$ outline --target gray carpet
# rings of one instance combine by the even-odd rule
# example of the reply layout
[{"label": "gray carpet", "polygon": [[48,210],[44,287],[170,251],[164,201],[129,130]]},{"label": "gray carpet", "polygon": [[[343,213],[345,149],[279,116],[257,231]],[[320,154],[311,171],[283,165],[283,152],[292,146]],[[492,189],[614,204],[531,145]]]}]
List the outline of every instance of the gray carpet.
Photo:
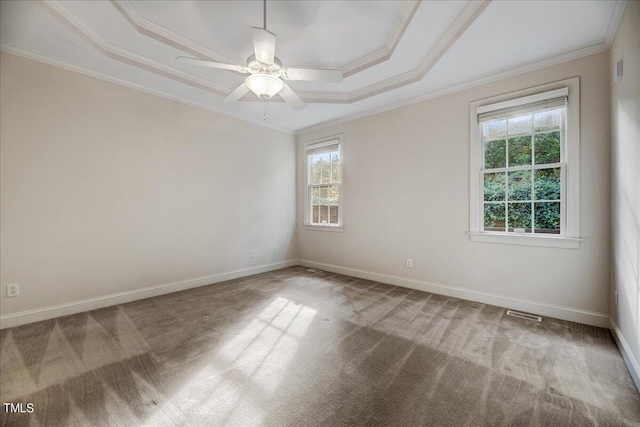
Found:
[{"label": "gray carpet", "polygon": [[0,333],[0,401],[34,403],[34,414],[1,413],[1,425],[66,426],[194,426],[198,425],[337,426],[346,425],[427,426],[640,426],[640,397],[608,330],[547,318],[541,324],[507,317],[501,308],[324,272],[312,273],[297,267],[5,330]]}]

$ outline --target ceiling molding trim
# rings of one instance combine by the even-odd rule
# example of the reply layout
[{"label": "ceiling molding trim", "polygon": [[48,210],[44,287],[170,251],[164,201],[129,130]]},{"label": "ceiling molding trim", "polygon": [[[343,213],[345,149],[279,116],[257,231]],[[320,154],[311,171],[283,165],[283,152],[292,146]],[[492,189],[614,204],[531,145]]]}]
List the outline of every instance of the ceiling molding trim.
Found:
[{"label": "ceiling molding trim", "polygon": [[422,79],[428,72],[473,23],[493,0],[484,0],[482,1],[471,1],[463,11],[440,39],[436,45],[419,66],[417,70]]},{"label": "ceiling molding trim", "polygon": [[[349,103],[353,103],[397,88],[422,80],[428,72],[444,55],[473,23],[493,0],[484,0],[482,1],[471,1],[439,40],[427,56],[416,69],[364,87],[349,93]],[[304,99],[308,102],[317,99],[316,94],[306,94],[308,98]],[[327,100],[322,102],[331,102]]]},{"label": "ceiling molding trim", "polygon": [[409,0],[405,2],[400,16],[396,23],[392,32],[384,47],[369,53],[340,67],[343,76],[347,77],[362,71],[380,63],[390,59],[423,0]]},{"label": "ceiling molding trim", "polygon": [[627,2],[627,0],[623,0],[621,1],[615,1],[603,42],[608,48],[612,45],[620,22],[622,18]]},{"label": "ceiling molding trim", "polygon": [[241,120],[256,125],[264,127],[291,135],[296,133],[291,129],[279,126],[260,120],[233,113],[204,104],[196,102],[153,88],[87,68],[54,58],[3,43],[0,43],[0,51],[10,54],[39,62],[97,79],[117,84],[136,90],[164,98],[194,107],[202,109],[228,117]]},{"label": "ceiling molding trim", "polygon": [[57,0],[46,0],[41,4],[45,5],[59,17],[61,18],[63,23],[70,26],[72,30],[78,33],[94,48],[106,56],[119,61],[171,79],[215,94],[219,96],[226,96],[228,89],[214,83],[145,57],[112,44],[104,39],[94,31],[85,23]]},{"label": "ceiling molding trim", "polygon": [[111,3],[130,24],[137,32],[153,39],[157,41],[203,59],[219,62],[232,64],[236,64],[235,60],[227,57],[220,53],[210,49],[192,40],[174,32],[141,16],[132,4],[127,0],[111,0]]},{"label": "ceiling molding trim", "polygon": [[296,131],[296,135],[302,135],[321,130],[370,116],[383,113],[432,99],[469,89],[475,87],[512,77],[529,72],[599,53],[609,50],[609,47],[602,43],[576,50],[560,55],[528,64],[515,68],[492,74],[467,82],[447,87],[430,92],[408,99],[392,103],[358,113],[304,128]]}]

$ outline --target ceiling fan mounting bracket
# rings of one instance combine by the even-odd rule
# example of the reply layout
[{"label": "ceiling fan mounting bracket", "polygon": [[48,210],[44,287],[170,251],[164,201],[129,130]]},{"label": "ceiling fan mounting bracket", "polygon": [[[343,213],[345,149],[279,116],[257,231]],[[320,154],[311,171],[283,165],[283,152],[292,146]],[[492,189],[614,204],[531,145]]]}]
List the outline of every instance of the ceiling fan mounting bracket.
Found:
[{"label": "ceiling fan mounting bracket", "polygon": [[247,59],[247,67],[250,73],[254,74],[259,72],[264,71],[270,72],[274,74],[279,74],[280,70],[282,70],[283,65],[280,59],[274,56],[274,60],[272,64],[265,64],[256,59],[255,54],[251,54]]}]

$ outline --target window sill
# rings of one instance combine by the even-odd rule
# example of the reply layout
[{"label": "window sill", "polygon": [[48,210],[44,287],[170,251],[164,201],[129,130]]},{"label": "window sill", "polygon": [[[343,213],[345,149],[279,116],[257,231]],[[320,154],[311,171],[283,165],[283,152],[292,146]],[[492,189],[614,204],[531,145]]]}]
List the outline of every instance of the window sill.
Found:
[{"label": "window sill", "polygon": [[578,238],[542,236],[520,235],[511,235],[490,233],[470,232],[469,235],[471,241],[476,242],[506,244],[528,246],[549,247],[571,249],[579,249],[582,239]]},{"label": "window sill", "polygon": [[317,225],[303,224],[303,229],[306,230],[317,231],[338,232],[344,232],[344,226],[340,225]]}]

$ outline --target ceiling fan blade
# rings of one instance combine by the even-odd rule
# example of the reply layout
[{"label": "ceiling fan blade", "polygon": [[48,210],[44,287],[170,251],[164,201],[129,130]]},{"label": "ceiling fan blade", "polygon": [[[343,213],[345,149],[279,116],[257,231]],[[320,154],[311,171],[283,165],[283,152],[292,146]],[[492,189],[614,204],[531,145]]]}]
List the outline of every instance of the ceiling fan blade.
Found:
[{"label": "ceiling fan blade", "polygon": [[252,33],[255,56],[256,59],[263,64],[270,65],[274,62],[276,42],[276,36],[265,29],[253,27],[251,29]]},{"label": "ceiling fan blade", "polygon": [[195,65],[208,67],[222,69],[244,73],[248,73],[247,68],[239,65],[221,63],[194,58],[180,56],[175,59],[187,63]]},{"label": "ceiling fan blade", "polygon": [[323,82],[340,83],[343,79],[342,71],[335,69],[318,69],[296,68],[286,68],[283,73],[284,77],[290,80],[316,81]]},{"label": "ceiling fan blade", "polygon": [[296,110],[300,110],[306,108],[306,103],[285,83],[283,89],[278,93],[283,100],[293,108]]},{"label": "ceiling fan blade", "polygon": [[247,85],[243,82],[243,83],[230,93],[224,98],[223,97],[223,102],[233,102],[237,101],[245,95],[250,90]]}]

